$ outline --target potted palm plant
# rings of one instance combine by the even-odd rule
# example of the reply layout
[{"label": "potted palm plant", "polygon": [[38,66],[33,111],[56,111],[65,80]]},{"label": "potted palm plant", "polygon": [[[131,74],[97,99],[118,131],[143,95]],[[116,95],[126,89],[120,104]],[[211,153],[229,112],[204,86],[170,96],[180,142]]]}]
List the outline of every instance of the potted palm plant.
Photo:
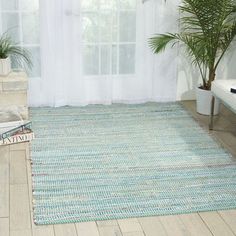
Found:
[{"label": "potted palm plant", "polygon": [[11,70],[11,59],[14,60],[14,63],[19,66],[29,67],[29,69],[32,65],[32,64],[29,52],[21,47],[16,45],[12,40],[10,36],[7,35],[7,33],[4,33],[0,38],[0,75],[1,75],[5,76],[9,74]]},{"label": "potted palm plant", "polygon": [[197,89],[196,95],[197,99],[197,111],[202,114],[206,115],[210,115],[211,93],[211,84],[216,77],[216,72],[219,65],[235,38],[236,32],[236,4],[235,0],[183,0],[181,5],[179,7],[181,16],[180,17],[180,33],[169,33],[156,35],[150,39],[150,46],[154,53],[159,53],[165,49],[167,45],[174,46],[178,43],[186,49],[188,55],[191,59],[192,64],[198,67],[201,75],[202,83]]}]

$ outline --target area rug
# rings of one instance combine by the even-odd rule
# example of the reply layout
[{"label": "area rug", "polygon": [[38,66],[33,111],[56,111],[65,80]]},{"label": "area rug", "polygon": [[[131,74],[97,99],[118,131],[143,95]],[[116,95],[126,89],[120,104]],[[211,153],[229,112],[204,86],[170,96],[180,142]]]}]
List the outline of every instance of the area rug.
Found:
[{"label": "area rug", "polygon": [[31,117],[36,138],[32,144],[32,171],[34,218],[36,224],[52,224],[114,219],[197,212],[236,208],[236,162],[233,156],[217,144],[207,131],[200,127],[179,103],[148,103],[141,105],[113,105],[109,106],[97,105],[82,107],[45,108],[31,108]]}]

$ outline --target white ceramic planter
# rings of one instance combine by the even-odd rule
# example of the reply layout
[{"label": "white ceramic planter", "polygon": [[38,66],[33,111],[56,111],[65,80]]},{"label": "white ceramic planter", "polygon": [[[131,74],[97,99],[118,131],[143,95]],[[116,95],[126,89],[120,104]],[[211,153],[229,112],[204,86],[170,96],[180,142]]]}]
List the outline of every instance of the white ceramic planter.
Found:
[{"label": "white ceramic planter", "polygon": [[3,76],[7,76],[11,71],[11,61],[9,57],[5,59],[0,59],[0,75]]},{"label": "white ceramic planter", "polygon": [[[197,112],[203,115],[210,115],[211,113],[211,109],[212,93],[211,91],[205,90],[198,88],[196,90],[197,108]],[[214,114],[215,115],[219,114],[220,107],[220,103],[218,99],[215,99]]]}]

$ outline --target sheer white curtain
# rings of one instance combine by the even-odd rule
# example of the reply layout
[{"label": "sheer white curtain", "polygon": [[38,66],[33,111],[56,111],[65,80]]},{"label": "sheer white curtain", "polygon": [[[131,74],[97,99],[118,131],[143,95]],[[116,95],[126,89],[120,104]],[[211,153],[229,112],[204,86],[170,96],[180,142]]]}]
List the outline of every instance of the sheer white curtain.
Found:
[{"label": "sheer white curtain", "polygon": [[144,3],[140,0],[46,0],[40,0],[41,48],[42,79],[30,82],[31,105],[36,106],[42,105],[57,106],[69,105],[110,104],[114,102],[137,103],[148,101],[174,101],[176,97],[177,55],[176,50],[169,50],[159,55],[153,55],[148,46],[148,39],[155,33],[177,30],[178,25],[176,20],[178,16],[176,0],[168,0],[166,4],[164,0],[148,0]]}]

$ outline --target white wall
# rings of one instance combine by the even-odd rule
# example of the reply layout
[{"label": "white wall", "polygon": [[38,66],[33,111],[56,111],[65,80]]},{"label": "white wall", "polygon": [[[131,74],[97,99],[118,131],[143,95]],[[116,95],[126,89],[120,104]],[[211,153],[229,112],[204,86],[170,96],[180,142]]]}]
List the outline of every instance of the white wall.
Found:
[{"label": "white wall", "polygon": [[[183,100],[194,100],[195,98],[195,88],[201,83],[201,79],[199,75],[199,71],[195,68],[192,67],[189,59],[186,55],[184,51],[180,50],[179,55],[178,69],[177,84],[177,99],[178,101]],[[216,78],[217,79],[236,79],[236,43],[234,43],[228,52],[223,59],[217,71]]]}]

